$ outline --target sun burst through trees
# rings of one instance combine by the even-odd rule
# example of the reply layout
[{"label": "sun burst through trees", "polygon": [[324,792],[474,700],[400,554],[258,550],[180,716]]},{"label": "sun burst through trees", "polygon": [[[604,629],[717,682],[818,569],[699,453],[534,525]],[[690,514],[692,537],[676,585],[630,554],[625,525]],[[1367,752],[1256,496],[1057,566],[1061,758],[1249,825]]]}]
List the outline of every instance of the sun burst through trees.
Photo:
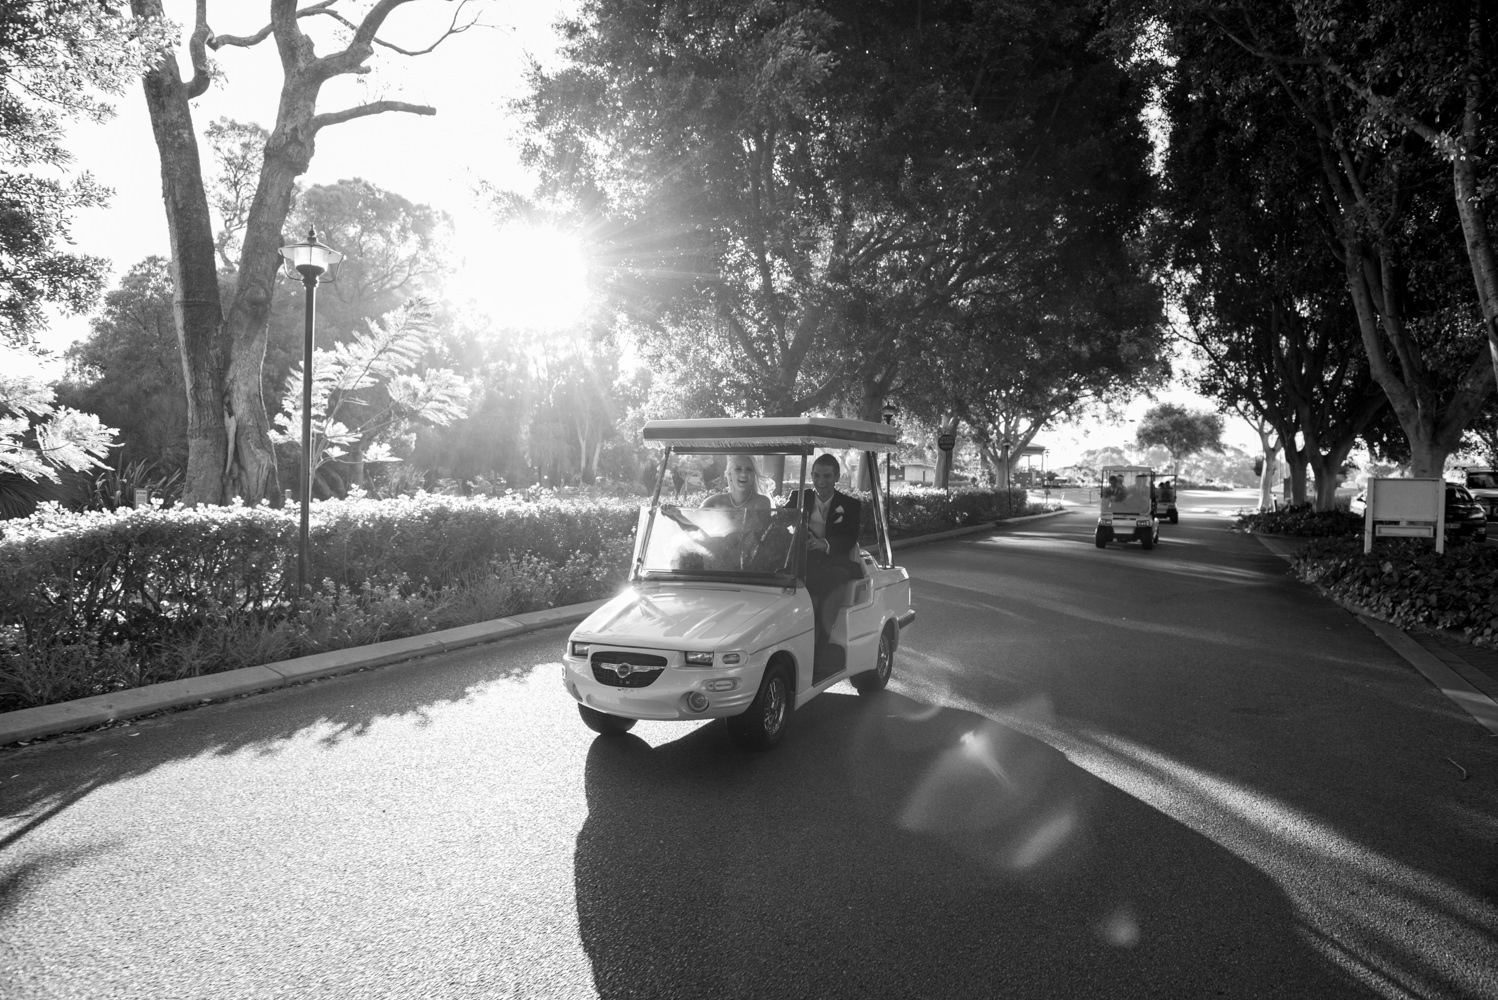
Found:
[{"label": "sun burst through trees", "polygon": [[589,299],[587,258],[578,237],[548,225],[514,225],[496,229],[484,227],[462,238],[459,267],[449,284],[449,293],[456,303],[470,303],[502,327],[534,331],[562,331],[579,323],[585,313]]}]

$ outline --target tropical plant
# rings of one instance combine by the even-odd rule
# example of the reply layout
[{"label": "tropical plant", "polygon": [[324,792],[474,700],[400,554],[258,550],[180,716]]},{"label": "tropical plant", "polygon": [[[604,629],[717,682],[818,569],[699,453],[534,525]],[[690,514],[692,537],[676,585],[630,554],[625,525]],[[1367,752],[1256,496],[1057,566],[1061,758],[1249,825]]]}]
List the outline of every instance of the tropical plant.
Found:
[{"label": "tropical plant", "polygon": [[61,484],[61,470],[85,470],[101,466],[117,431],[102,424],[96,416],[57,404],[54,388],[39,374],[24,370],[36,355],[0,341],[0,478],[0,510],[7,518],[25,514],[40,500],[56,498],[41,483]]},{"label": "tropical plant", "polygon": [[[311,467],[314,475],[328,463],[339,463],[341,470],[336,482],[326,483],[333,492],[344,493],[350,485],[362,484],[364,464],[401,461],[394,446],[417,425],[446,426],[466,414],[470,392],[468,383],[449,369],[420,366],[429,344],[429,314],[424,303],[415,300],[377,320],[366,323],[366,331],[330,350],[313,352],[311,387]],[[302,446],[303,370],[299,364],[288,376],[271,439],[277,443]]]}]

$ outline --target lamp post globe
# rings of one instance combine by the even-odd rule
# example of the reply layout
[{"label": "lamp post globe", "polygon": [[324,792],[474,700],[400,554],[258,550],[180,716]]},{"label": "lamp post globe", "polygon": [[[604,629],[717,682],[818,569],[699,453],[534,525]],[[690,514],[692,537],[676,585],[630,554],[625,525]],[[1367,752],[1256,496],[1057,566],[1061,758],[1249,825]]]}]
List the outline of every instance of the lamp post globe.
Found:
[{"label": "lamp post globe", "polygon": [[297,599],[305,595],[308,575],[308,548],[312,471],[311,412],[312,365],[316,288],[317,284],[334,281],[343,259],[343,254],[320,242],[314,229],[309,228],[306,240],[279,248],[283,261],[283,271],[289,278],[303,283],[305,290],[301,432],[302,456],[299,487],[300,513],[298,545]]}]

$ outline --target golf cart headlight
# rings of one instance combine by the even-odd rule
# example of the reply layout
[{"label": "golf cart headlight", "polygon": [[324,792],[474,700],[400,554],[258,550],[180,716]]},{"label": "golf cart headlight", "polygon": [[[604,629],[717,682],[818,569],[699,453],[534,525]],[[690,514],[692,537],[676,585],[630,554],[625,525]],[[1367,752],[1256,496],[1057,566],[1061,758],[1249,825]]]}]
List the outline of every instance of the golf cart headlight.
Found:
[{"label": "golf cart headlight", "polygon": [[710,651],[689,651],[684,653],[684,658],[687,665],[694,666],[712,666],[714,662],[714,653]]},{"label": "golf cart headlight", "polygon": [[571,657],[578,658],[586,658],[590,652],[591,644],[587,642],[575,641],[569,642],[569,652]]},{"label": "golf cart headlight", "polygon": [[1137,526],[1141,526],[1148,527],[1150,523],[1149,519],[1145,518],[1139,518],[1137,521]]},{"label": "golf cart headlight", "polygon": [[1098,523],[1102,526],[1112,526],[1112,517],[1109,515],[1100,516]]}]

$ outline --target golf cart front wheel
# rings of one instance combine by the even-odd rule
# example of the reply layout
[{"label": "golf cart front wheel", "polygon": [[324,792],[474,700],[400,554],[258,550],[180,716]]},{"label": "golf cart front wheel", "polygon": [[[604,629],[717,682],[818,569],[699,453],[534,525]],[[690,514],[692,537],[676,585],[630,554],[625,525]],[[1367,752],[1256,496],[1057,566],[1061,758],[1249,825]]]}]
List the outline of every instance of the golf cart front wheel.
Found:
[{"label": "golf cart front wheel", "polygon": [[583,722],[590,730],[603,735],[621,735],[633,728],[637,720],[604,713],[579,703],[578,710]]}]

